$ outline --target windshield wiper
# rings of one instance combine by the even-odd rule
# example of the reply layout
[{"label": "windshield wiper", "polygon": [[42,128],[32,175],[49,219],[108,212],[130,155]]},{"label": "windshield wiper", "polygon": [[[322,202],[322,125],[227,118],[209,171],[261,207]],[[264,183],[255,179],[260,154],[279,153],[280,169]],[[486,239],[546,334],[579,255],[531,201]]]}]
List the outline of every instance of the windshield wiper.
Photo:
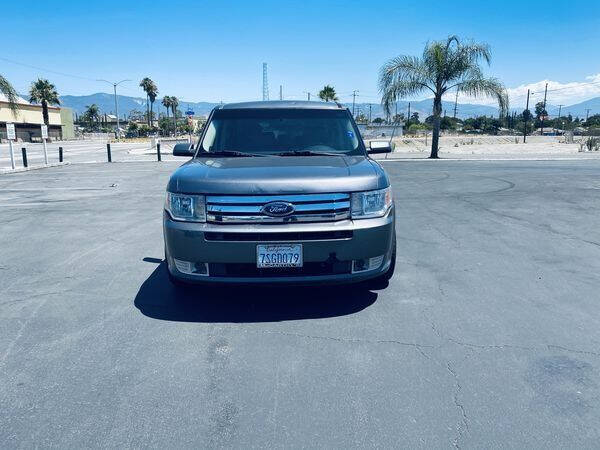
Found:
[{"label": "windshield wiper", "polygon": [[232,150],[223,150],[219,151],[204,152],[202,151],[198,152],[197,156],[202,157],[218,156],[235,157],[261,157],[266,156],[265,154],[253,153],[236,151]]},{"label": "windshield wiper", "polygon": [[339,156],[344,155],[344,153],[318,152],[307,150],[292,150],[287,152],[276,153],[276,155],[281,156]]}]

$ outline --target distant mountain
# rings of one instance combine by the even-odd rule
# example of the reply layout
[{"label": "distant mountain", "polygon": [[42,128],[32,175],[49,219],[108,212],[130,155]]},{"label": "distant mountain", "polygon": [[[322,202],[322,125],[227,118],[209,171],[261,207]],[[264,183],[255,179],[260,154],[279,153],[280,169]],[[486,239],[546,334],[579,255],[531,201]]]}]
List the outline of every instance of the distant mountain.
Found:
[{"label": "distant mountain", "polygon": [[[498,108],[482,105],[458,103],[456,116],[461,119],[478,116],[498,116]],[[426,99],[417,101],[410,101],[410,111],[411,115],[416,112],[419,113],[419,117],[421,121],[432,114],[433,103],[433,99]],[[378,103],[358,103],[354,106],[359,111],[367,116],[369,115],[369,108],[371,108],[371,118],[384,117],[383,107]],[[442,101],[442,114],[449,116],[453,116],[454,112],[454,102]],[[399,101],[397,108],[398,114],[402,113],[406,116],[408,112],[408,101]],[[352,103],[345,103],[344,105],[352,110]],[[391,114],[395,114],[395,107]]]},{"label": "distant mountain", "polygon": [[[62,105],[71,108],[78,114],[82,114],[88,106],[94,103],[98,105],[102,113],[115,114],[114,95],[105,93],[96,93],[89,95],[81,96],[65,95],[60,97]],[[484,115],[498,117],[498,108],[491,106],[463,103],[457,103],[457,117],[462,119]],[[586,114],[586,109],[590,109],[590,115],[600,114],[600,96],[577,104],[562,107],[562,115],[570,114],[584,118]],[[146,105],[146,98],[118,95],[119,117],[127,116],[133,110],[145,111]],[[197,115],[206,115],[219,103],[203,102],[188,102],[181,99],[179,108],[183,111],[192,110]],[[418,111],[421,121],[432,114],[432,98],[418,101],[411,101],[411,114]],[[383,109],[380,103],[355,103],[356,111],[369,115],[369,104],[371,109],[371,118],[384,117]],[[448,101],[442,101],[442,111],[448,116],[454,116],[454,102]],[[406,115],[409,101],[398,101],[397,112]],[[546,108],[551,116],[558,114],[558,106],[548,104]],[[165,109],[160,102],[160,97],[154,104],[154,111],[165,113]],[[523,108],[510,108],[518,113],[522,112]],[[348,108],[352,109],[352,103],[344,103]],[[533,111],[534,106],[530,105],[530,109]]]},{"label": "distant mountain", "polygon": [[[585,110],[589,109],[589,116],[596,114],[600,114],[600,97],[596,97],[573,105],[563,106],[561,111],[561,115],[566,115],[570,114],[574,117],[577,117],[585,119],[587,111]],[[553,115],[553,111],[547,108],[549,113]],[[557,106],[554,114],[558,114],[558,108]]]},{"label": "distant mountain", "polygon": [[[89,105],[94,104],[98,105],[101,113],[114,114],[115,110],[115,104],[114,95],[105,93],[96,93],[90,95],[78,96],[68,95],[60,96],[61,105],[73,109],[78,115],[83,113]],[[131,111],[136,110],[145,112],[146,108],[146,98],[117,95],[118,101],[119,117],[128,116]],[[206,115],[219,103],[199,102],[188,102],[184,100],[180,100],[179,109],[183,111],[192,110],[195,115]],[[153,108],[155,112],[167,112],[161,102],[161,97],[154,102]]]}]

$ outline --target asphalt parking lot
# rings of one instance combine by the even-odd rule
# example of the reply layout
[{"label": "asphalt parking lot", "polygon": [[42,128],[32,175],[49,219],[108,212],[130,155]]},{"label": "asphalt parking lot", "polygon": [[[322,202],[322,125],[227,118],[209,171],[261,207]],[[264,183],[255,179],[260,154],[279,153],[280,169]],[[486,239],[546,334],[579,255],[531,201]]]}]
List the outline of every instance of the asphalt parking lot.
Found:
[{"label": "asphalt parking lot", "polygon": [[169,285],[164,267],[161,222],[164,187],[176,163],[75,164],[30,172],[0,175],[0,440],[2,447],[154,447],[319,447],[500,448],[597,447],[600,437],[600,161],[452,161],[386,162],[397,201],[398,253],[396,275],[386,289],[371,291],[356,288],[192,289],[180,294]]}]

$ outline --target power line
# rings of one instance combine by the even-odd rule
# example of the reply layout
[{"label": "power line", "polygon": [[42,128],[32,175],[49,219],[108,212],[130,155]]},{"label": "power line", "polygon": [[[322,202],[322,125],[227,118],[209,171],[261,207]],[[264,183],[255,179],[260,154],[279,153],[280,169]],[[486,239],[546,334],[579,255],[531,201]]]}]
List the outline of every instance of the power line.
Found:
[{"label": "power line", "polygon": [[30,68],[47,72],[52,73],[63,76],[92,81],[96,82],[98,80],[93,78],[61,72],[28,64],[12,60],[0,56],[0,60],[14,64]]}]

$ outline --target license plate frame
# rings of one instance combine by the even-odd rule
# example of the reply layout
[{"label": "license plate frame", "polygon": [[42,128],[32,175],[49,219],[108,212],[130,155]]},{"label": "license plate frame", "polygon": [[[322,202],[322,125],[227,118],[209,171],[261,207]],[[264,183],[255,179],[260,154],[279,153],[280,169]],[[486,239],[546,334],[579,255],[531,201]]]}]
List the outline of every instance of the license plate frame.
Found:
[{"label": "license plate frame", "polygon": [[256,264],[257,268],[265,269],[274,268],[272,269],[283,268],[299,268],[303,267],[303,244],[282,243],[280,244],[258,244],[256,248]]}]

